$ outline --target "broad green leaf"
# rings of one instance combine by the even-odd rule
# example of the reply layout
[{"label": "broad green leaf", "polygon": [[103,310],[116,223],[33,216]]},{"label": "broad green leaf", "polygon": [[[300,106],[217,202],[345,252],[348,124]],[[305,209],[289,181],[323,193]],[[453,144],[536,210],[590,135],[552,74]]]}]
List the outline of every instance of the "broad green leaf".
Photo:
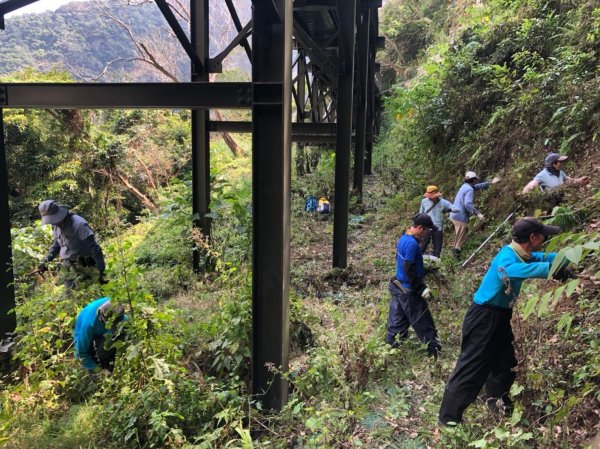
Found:
[{"label": "broad green leaf", "polygon": [[511,422],[513,425],[517,425],[520,421],[522,417],[523,413],[523,411],[522,410],[517,408],[517,409],[514,410],[511,417]]},{"label": "broad green leaf", "polygon": [[565,335],[567,335],[570,331],[573,319],[573,315],[569,313],[564,313],[556,325],[557,330],[560,331],[564,330]]},{"label": "broad green leaf", "polygon": [[516,440],[515,438],[515,442],[526,441],[530,440],[533,438],[533,434],[531,432],[527,432],[520,435]]},{"label": "broad green leaf", "polygon": [[554,260],[550,268],[548,276],[549,280],[555,272],[561,267],[565,259],[565,250],[560,250],[562,251],[559,251]]},{"label": "broad green leaf", "polygon": [[309,417],[306,421],[305,423],[306,427],[312,430],[316,430],[320,425],[320,420],[315,417]]},{"label": "broad green leaf", "polygon": [[487,442],[485,438],[479,440],[471,442],[468,446],[482,449],[486,447],[487,446]]},{"label": "broad green leaf", "polygon": [[560,299],[562,295],[566,288],[566,285],[563,285],[554,290],[552,297],[556,300]]},{"label": "broad green leaf", "polygon": [[538,302],[539,298],[535,295],[534,294],[527,302],[524,308],[523,307],[522,316],[523,320],[525,320],[530,316]]},{"label": "broad green leaf", "polygon": [[574,264],[578,264],[580,261],[582,256],[583,250],[582,245],[578,245],[574,247],[567,248],[565,252],[565,256]]},{"label": "broad green leaf", "polygon": [[570,297],[573,293],[578,285],[580,280],[578,279],[574,279],[570,281],[569,281],[566,287],[565,293],[567,297]]},{"label": "broad green leaf", "polygon": [[594,250],[600,250],[600,242],[598,241],[592,241],[584,244],[583,246],[585,249]]},{"label": "broad green leaf", "polygon": [[514,397],[515,396],[519,395],[524,389],[524,387],[518,383],[516,382],[511,386],[510,391],[510,395]]},{"label": "broad green leaf", "polygon": [[543,295],[540,301],[539,308],[538,306],[537,316],[540,317],[548,311],[548,306],[549,302],[552,297],[553,293],[553,291],[549,291]]}]

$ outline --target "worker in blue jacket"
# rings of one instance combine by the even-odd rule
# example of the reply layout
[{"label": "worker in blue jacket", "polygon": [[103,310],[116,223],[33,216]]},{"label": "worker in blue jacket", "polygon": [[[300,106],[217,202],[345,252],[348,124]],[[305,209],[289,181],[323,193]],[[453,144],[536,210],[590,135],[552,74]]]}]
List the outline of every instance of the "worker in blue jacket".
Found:
[{"label": "worker in blue jacket", "polygon": [[80,359],[82,366],[92,372],[98,372],[102,369],[112,370],[116,354],[116,348],[106,348],[105,344],[110,345],[117,337],[116,327],[119,322],[125,319],[123,306],[113,306],[108,297],[103,297],[92,302],[82,309],[77,317],[74,332],[75,356]]},{"label": "worker in blue jacket", "polygon": [[467,239],[468,231],[468,223],[471,215],[476,215],[480,221],[485,219],[484,215],[474,206],[474,191],[487,189],[491,185],[498,183],[501,179],[498,177],[493,178],[491,182],[478,182],[479,178],[475,172],[471,171],[467,171],[465,175],[463,184],[457,193],[454,200],[453,210],[449,216],[455,228],[455,240],[453,245],[452,252],[455,258],[459,258],[463,246]]},{"label": "worker in blue jacket", "polygon": [[[512,307],[520,292],[522,281],[531,278],[547,278],[556,254],[539,252],[547,237],[560,233],[560,227],[544,225],[534,218],[528,217],[514,223],[512,230],[513,242],[502,248],[493,260],[478,290],[475,292],[473,302],[468,310],[463,324],[461,350],[456,366],[446,386],[439,414],[439,422],[443,425],[454,425],[461,422],[464,410],[475,400],[481,388],[485,385],[488,407],[492,410],[502,410],[506,413],[512,411],[512,403],[509,397],[509,391],[515,379],[513,368],[517,365],[513,343],[514,337],[511,326]],[[562,269],[557,278],[563,276]]]},{"label": "worker in blue jacket", "polygon": [[430,355],[437,357],[441,349],[436,328],[426,301],[431,295],[430,291],[424,283],[425,272],[419,239],[435,227],[430,216],[426,214],[417,214],[413,219],[413,224],[400,238],[397,243],[396,260],[396,276],[390,280],[389,289],[391,296],[387,327],[386,342],[394,347],[398,344],[398,339],[407,339],[409,326],[414,329],[420,341],[428,346],[427,350]]}]

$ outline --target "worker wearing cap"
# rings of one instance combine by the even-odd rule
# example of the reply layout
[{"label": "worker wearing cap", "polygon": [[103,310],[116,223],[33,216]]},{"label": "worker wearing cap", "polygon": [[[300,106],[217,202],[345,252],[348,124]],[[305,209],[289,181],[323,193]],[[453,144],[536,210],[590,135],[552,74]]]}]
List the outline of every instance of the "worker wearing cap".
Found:
[{"label": "worker wearing cap", "polygon": [[428,186],[421,202],[419,213],[425,213],[431,217],[433,224],[436,229],[426,233],[421,240],[421,252],[425,252],[430,242],[433,241],[433,247],[432,256],[439,258],[441,254],[443,239],[443,213],[448,212],[459,212],[459,209],[455,208],[451,202],[443,198],[437,186],[432,185]]},{"label": "worker wearing cap", "polygon": [[514,223],[512,230],[513,242],[501,249],[493,260],[479,288],[474,295],[473,302],[467,312],[463,323],[461,352],[454,370],[447,383],[439,414],[439,422],[443,425],[453,425],[461,422],[464,410],[473,402],[484,384],[487,397],[486,403],[493,411],[502,409],[506,412],[511,410],[512,403],[509,397],[509,391],[515,379],[513,368],[517,365],[513,343],[514,337],[511,326],[512,306],[519,294],[523,280],[531,278],[547,278],[551,266],[556,254],[539,252],[546,237],[560,233],[560,227],[543,225],[535,218],[527,217]]},{"label": "worker wearing cap", "polygon": [[425,270],[419,240],[429,229],[434,229],[434,225],[430,217],[426,214],[418,214],[413,218],[411,227],[398,240],[396,248],[396,276],[390,280],[389,289],[391,296],[387,327],[386,343],[396,347],[398,343],[397,339],[407,339],[409,326],[414,329],[420,341],[428,346],[427,350],[430,355],[438,357],[441,347],[434,322],[426,301],[432,294],[424,283]]},{"label": "worker wearing cap", "polygon": [[461,187],[456,195],[453,206],[457,211],[451,212],[450,218],[455,228],[455,240],[452,250],[454,257],[459,258],[462,247],[466,241],[468,232],[468,222],[471,215],[476,215],[480,220],[484,220],[484,216],[474,205],[474,192],[477,190],[487,189],[490,185],[495,184],[500,181],[500,177],[496,177],[490,182],[478,182],[479,178],[475,172],[471,171],[467,171],[464,178],[464,183]]},{"label": "worker wearing cap", "polygon": [[92,372],[98,372],[102,369],[112,370],[117,350],[113,347],[106,349],[106,343],[123,335],[116,331],[118,323],[127,319],[123,306],[114,306],[108,297],[102,297],[90,303],[80,311],[77,317],[74,332],[74,341],[75,355],[80,361],[83,367]]},{"label": "worker wearing cap", "polygon": [[[38,266],[38,270],[42,272],[47,270],[47,263],[60,256],[64,268],[70,270],[78,265],[83,266],[94,266],[98,269],[100,282],[104,283],[105,262],[102,250],[96,240],[93,233],[86,220],[78,215],[69,212],[68,208],[53,200],[45,200],[39,206],[42,224],[51,224],[54,239],[47,255]],[[67,276],[64,281],[65,287],[70,288],[73,282]]]},{"label": "worker wearing cap", "polygon": [[561,170],[563,162],[567,160],[569,156],[560,155],[559,153],[551,152],[546,157],[544,161],[544,169],[537,174],[531,182],[526,185],[522,192],[524,194],[529,192],[539,186],[542,191],[546,191],[551,190],[564,184],[572,184],[585,185],[589,181],[589,177],[585,176],[578,178],[570,178],[565,172]]}]

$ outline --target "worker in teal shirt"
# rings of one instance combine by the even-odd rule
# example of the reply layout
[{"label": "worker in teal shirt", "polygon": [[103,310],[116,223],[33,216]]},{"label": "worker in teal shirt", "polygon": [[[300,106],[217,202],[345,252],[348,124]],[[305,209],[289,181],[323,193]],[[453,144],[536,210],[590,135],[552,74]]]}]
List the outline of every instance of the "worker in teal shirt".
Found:
[{"label": "worker in teal shirt", "polygon": [[[556,253],[543,254],[539,251],[547,237],[560,233],[560,228],[541,224],[536,218],[528,217],[514,223],[512,231],[513,243],[502,248],[493,260],[479,288],[474,295],[474,300],[467,313],[463,324],[461,350],[456,366],[447,383],[439,414],[439,422],[443,425],[454,425],[461,422],[464,410],[475,400],[481,388],[485,385],[487,398],[486,403],[491,410],[503,410],[506,414],[512,410],[512,402],[509,397],[509,391],[515,379],[514,368],[517,364],[513,343],[514,337],[511,326],[512,306],[520,292],[522,282],[529,278],[547,278]],[[565,269],[561,269],[555,277],[564,281]]]},{"label": "worker in teal shirt", "polygon": [[[122,306],[112,306],[109,297],[103,297],[92,302],[82,309],[78,315],[76,321],[74,333],[74,338],[75,354],[85,368],[93,372],[98,372],[102,369],[112,370],[116,354],[115,348],[106,349],[105,344],[108,339],[112,341],[118,337],[113,337],[116,333],[116,325],[122,320],[127,319]],[[112,319],[112,327],[107,327],[107,322],[109,325]]]}]

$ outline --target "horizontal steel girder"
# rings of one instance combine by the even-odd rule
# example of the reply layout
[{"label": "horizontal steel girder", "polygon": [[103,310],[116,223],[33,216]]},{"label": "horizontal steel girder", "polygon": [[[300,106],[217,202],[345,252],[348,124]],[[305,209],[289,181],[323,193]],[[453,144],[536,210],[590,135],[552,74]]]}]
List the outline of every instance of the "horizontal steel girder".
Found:
[{"label": "horizontal steel girder", "polygon": [[[335,143],[336,139],[336,123],[298,123],[292,123],[292,141],[312,144]],[[218,132],[248,133],[252,132],[252,122],[234,121],[210,121],[208,131]]]},{"label": "horizontal steel girder", "polygon": [[35,2],[39,0],[6,0],[0,4],[0,29],[5,29],[4,19],[4,15]]},{"label": "horizontal steel girder", "polygon": [[[252,84],[248,82],[222,83],[196,82],[191,83],[22,83],[0,84],[0,107],[9,108],[70,109],[104,108],[108,109],[117,108],[205,108],[242,109],[251,107]],[[269,85],[261,85],[260,89],[269,90]]]}]

